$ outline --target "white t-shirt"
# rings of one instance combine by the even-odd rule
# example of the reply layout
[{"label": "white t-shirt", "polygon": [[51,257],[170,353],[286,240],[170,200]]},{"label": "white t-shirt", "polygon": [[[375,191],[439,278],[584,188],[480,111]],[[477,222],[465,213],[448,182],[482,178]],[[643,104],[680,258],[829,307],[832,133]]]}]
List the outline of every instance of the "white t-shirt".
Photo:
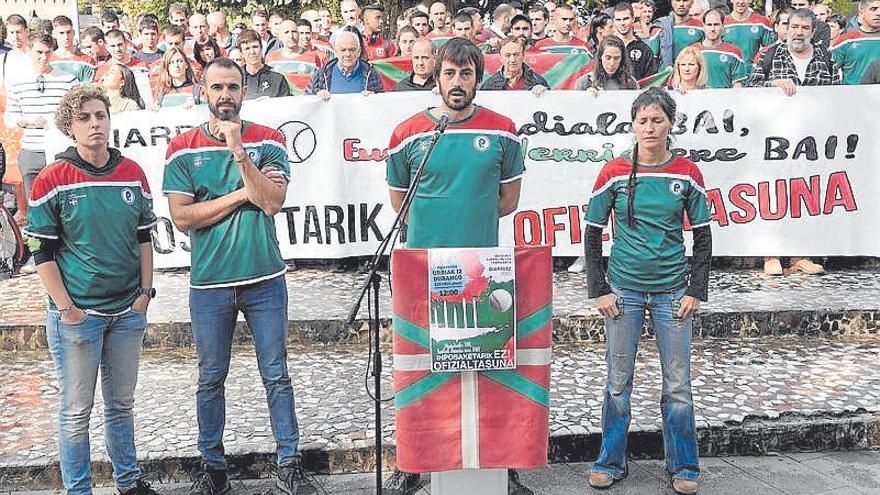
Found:
[{"label": "white t-shirt", "polygon": [[800,81],[804,80],[806,75],[807,69],[812,57],[804,59],[805,58],[799,58],[792,53],[791,59],[792,58],[794,64]]}]

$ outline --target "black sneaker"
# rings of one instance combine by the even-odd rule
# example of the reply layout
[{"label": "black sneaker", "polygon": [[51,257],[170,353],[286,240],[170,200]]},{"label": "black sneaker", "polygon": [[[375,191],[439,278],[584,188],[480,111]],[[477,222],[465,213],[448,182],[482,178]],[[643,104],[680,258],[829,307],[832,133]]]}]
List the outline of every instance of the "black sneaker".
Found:
[{"label": "black sneaker", "polygon": [[299,459],[291,463],[278,468],[276,483],[276,487],[280,493],[287,495],[311,495],[317,493],[317,489],[314,484],[311,475],[303,468]]},{"label": "black sneaker", "polygon": [[383,495],[412,495],[419,491],[423,485],[419,474],[407,473],[397,470],[396,469],[385,483],[383,490]]},{"label": "black sneaker", "polygon": [[159,495],[158,492],[152,489],[149,483],[141,479],[136,481],[136,486],[124,492],[118,492],[122,495]]},{"label": "black sneaker", "polygon": [[189,491],[189,495],[225,495],[231,493],[231,486],[229,482],[226,470],[219,470],[211,469],[204,465],[201,470],[197,475],[196,479]]},{"label": "black sneaker", "polygon": [[512,469],[508,469],[508,495],[534,495],[534,492],[520,482],[518,472]]}]

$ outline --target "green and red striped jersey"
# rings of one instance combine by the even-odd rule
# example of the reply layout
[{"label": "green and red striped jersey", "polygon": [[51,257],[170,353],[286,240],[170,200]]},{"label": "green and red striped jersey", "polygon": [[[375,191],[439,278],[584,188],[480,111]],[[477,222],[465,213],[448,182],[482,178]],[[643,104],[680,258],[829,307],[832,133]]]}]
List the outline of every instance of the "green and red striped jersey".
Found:
[{"label": "green and red striped jersey", "polygon": [[[524,171],[524,159],[515,125],[510,119],[484,107],[474,105],[474,112],[465,119],[449,123],[445,134],[441,136],[425,167],[408,217],[407,246],[421,248],[448,247],[489,247],[498,245],[499,191],[501,184],[510,183],[520,179]],[[387,183],[392,190],[406,192],[427,149],[437,123],[428,109],[404,121],[393,132],[388,149],[387,168]]]},{"label": "green and red striped jersey", "polygon": [[[215,224],[201,228],[194,228],[189,231],[191,242],[191,287],[196,289],[234,286],[253,283],[283,275],[286,268],[281,256],[273,218],[266,215],[255,205],[246,203]],[[167,148],[163,187],[163,194],[176,194],[193,197],[194,203],[209,201],[226,195],[244,187],[243,179],[226,143],[211,137],[204,124],[172,139]],[[271,128],[243,121],[242,142],[250,158],[261,171],[271,166],[290,180],[290,171],[284,137],[281,133]]]},{"label": "green and red striped jersey", "polygon": [[690,18],[687,22],[673,25],[673,61],[676,60],[681,50],[695,43],[700,43],[704,37],[702,22],[695,18]]},{"label": "green and red striped jersey", "polygon": [[726,17],[722,34],[723,40],[735,46],[741,51],[743,60],[747,63],[748,72],[750,75],[753,61],[761,48],[773,44],[776,38],[772,25],[768,18],[758,13],[753,12],[747,19],[739,21],[730,16]]},{"label": "green and red striped jersey", "polygon": [[56,51],[50,59],[50,65],[75,77],[82,83],[88,83],[93,82],[97,63],[93,58],[83,53],[78,52],[66,57],[58,55]]},{"label": "green and red striped jersey", "polygon": [[608,269],[608,281],[616,287],[643,292],[664,292],[687,286],[688,265],[685,256],[683,233],[685,214],[694,228],[709,225],[710,217],[702,174],[694,163],[682,157],[674,157],[666,163],[655,166],[640,166],[637,171],[633,211],[634,221],[631,227],[627,220],[628,183],[633,163],[625,157],[620,157],[607,163],[601,170],[595,183],[585,218],[586,224],[604,229],[614,212],[613,243]]},{"label": "green and red striped jersey", "polygon": [[842,80],[844,84],[859,84],[873,61],[880,60],[880,33],[866,33],[860,30],[855,30],[843,34],[833,41],[831,47],[831,53],[836,66],[842,70]]},{"label": "green and red striped jersey", "polygon": [[748,78],[748,70],[740,50],[730,43],[724,42],[716,47],[707,47],[701,43],[699,46],[706,62],[708,77],[707,85],[711,88],[731,88],[734,82],[745,82]]},{"label": "green and red striped jersey", "polygon": [[287,79],[291,90],[291,94],[302,94],[303,90],[300,88],[305,88],[312,74],[318,70],[323,65],[323,61],[316,51],[309,51],[302,53],[290,55],[285,54],[286,50],[282,49],[273,51],[266,56],[265,63],[270,66],[273,70],[284,75]]},{"label": "green and red striped jersey", "polygon": [[572,37],[571,41],[560,42],[554,41],[552,38],[548,37],[539,41],[533,46],[532,50],[550,53],[581,54],[591,54],[590,45],[586,42],[576,37]]},{"label": "green and red striped jersey", "polygon": [[[137,297],[141,285],[139,231],[152,228],[157,221],[152,209],[152,198],[148,182],[141,168],[133,161],[120,156],[117,150],[111,150],[111,160],[101,169],[83,165],[79,160],[63,156],[76,156],[72,147],[57,160],[41,171],[34,182],[28,205],[28,224],[24,233],[37,239],[58,240],[60,245],[55,256],[63,282],[75,305],[93,314],[114,315],[126,312]],[[50,309],[55,309],[54,302],[49,300]]]}]

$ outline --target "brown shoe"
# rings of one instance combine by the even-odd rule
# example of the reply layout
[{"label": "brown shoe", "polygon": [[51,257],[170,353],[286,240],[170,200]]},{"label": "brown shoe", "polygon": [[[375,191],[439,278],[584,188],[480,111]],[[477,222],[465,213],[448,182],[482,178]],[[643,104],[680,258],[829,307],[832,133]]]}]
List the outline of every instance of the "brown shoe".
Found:
[{"label": "brown shoe", "polygon": [[616,480],[608,473],[591,471],[589,478],[589,485],[594,488],[601,489],[605,489],[610,487]]},{"label": "brown shoe", "polygon": [[692,495],[697,493],[698,488],[698,484],[696,480],[685,479],[679,478],[675,478],[672,482],[672,487],[675,493],[683,495]]},{"label": "brown shoe", "polygon": [[793,272],[800,272],[811,275],[816,275],[824,273],[824,266],[815,263],[808,258],[802,258],[800,259],[792,259],[791,270]]},{"label": "brown shoe", "polygon": [[769,257],[765,258],[764,265],[764,274],[768,275],[777,276],[783,275],[783,269],[780,262],[779,258]]}]

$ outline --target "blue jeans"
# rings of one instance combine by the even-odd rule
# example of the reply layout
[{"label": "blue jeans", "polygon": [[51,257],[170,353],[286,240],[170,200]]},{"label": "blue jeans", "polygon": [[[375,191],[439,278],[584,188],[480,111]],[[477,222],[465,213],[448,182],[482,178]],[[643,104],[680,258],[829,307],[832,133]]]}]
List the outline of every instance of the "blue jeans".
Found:
[{"label": "blue jeans", "polygon": [[606,358],[608,373],[602,415],[603,435],[601,452],[592,470],[609,474],[618,480],[627,474],[626,443],[631,417],[630,402],[638,343],[644,324],[646,308],[651,313],[662,365],[662,383],[661,406],[666,464],[667,471],[675,478],[696,479],[699,473],[697,439],[690,379],[690,353],[692,318],[682,319],[676,316],[680,300],[684,294],[684,288],[664,293],[646,293],[612,287],[613,292],[619,297],[618,304],[622,314],[616,318],[606,318]]},{"label": "blue jeans", "polygon": [[212,469],[225,469],[223,438],[226,417],[225,404],[225,381],[229,369],[232,341],[238,313],[242,312],[253,334],[259,370],[267,395],[271,424],[277,447],[277,461],[279,465],[290,464],[297,456],[299,434],[294,405],[294,395],[287,369],[287,290],[284,277],[280,276],[270,280],[248,285],[205,289],[190,289],[190,308],[199,369],[197,396],[197,412],[199,431],[198,446],[202,456],[202,462]]},{"label": "blue jeans", "polygon": [[97,376],[100,367],[105,411],[104,425],[107,449],[112,463],[115,483],[120,492],[135,487],[140,474],[136,464],[133,417],[134,390],[137,382],[139,359],[145,331],[146,316],[132,311],[116,317],[88,315],[82,323],[72,325],[61,322],[58,311],[49,311],[47,319],[47,343],[55,365],[60,393],[59,410],[59,452],[63,483],[69,495],[92,494],[90,460],[89,422],[94,400]]}]

